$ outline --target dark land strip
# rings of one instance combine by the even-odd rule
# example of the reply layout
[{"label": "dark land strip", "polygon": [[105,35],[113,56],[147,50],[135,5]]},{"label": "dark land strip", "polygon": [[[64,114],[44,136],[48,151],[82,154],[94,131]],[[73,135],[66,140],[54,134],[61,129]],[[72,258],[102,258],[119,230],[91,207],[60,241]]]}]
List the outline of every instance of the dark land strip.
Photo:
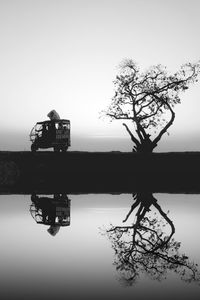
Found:
[{"label": "dark land strip", "polygon": [[1,151],[0,154],[0,194],[16,194],[45,193],[49,194],[57,192],[71,194],[98,193],[130,193],[142,191],[177,193],[200,193],[200,152],[175,152],[146,154],[119,152],[73,152],[59,153],[42,151],[34,153],[28,152]]}]

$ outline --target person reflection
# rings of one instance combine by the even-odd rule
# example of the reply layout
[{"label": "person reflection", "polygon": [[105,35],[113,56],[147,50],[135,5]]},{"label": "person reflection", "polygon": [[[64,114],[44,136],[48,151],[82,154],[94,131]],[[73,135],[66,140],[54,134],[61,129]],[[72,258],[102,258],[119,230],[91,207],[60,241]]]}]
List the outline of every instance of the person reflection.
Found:
[{"label": "person reflection", "polygon": [[50,226],[47,231],[47,232],[53,236],[55,236],[58,232],[59,231],[61,226],[69,226],[70,224],[70,199],[64,194],[54,194],[53,198],[45,196],[39,196],[35,194],[31,194],[31,199],[32,203],[30,207],[30,212],[32,216],[38,224],[42,224]]},{"label": "person reflection", "polygon": [[[115,251],[115,259],[114,264],[119,272],[121,282],[126,285],[132,285],[144,273],[153,279],[161,280],[166,278],[167,271],[171,270],[180,275],[181,279],[188,282],[196,281],[196,282],[200,283],[200,273],[197,268],[197,265],[189,261],[189,258],[184,254],[180,254],[179,250],[181,243],[176,241],[173,237],[175,231],[175,227],[168,215],[169,214],[164,212],[152,193],[144,192],[133,194],[133,203],[123,222],[131,221],[127,226],[115,226],[111,225],[111,228],[106,231],[107,236],[111,241],[112,247]],[[134,218],[130,221],[131,216]]]}]

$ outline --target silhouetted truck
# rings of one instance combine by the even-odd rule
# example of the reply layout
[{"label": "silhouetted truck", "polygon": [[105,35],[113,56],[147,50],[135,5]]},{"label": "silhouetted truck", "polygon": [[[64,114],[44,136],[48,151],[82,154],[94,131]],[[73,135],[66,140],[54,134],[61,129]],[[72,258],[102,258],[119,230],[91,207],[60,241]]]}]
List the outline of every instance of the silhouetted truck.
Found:
[{"label": "silhouetted truck", "polygon": [[64,194],[54,194],[53,198],[45,196],[46,195],[40,196],[33,194],[32,193],[31,198],[32,203],[30,207],[30,212],[32,216],[38,224],[50,225],[69,226],[70,224],[70,212],[71,200]]},{"label": "silhouetted truck", "polygon": [[41,149],[52,148],[57,152],[62,151],[67,151],[68,147],[71,145],[70,132],[70,121],[66,119],[59,119],[55,120],[48,120],[40,122],[37,122],[35,126],[32,129],[30,133],[30,141],[32,142],[31,149],[34,152],[41,148]]}]

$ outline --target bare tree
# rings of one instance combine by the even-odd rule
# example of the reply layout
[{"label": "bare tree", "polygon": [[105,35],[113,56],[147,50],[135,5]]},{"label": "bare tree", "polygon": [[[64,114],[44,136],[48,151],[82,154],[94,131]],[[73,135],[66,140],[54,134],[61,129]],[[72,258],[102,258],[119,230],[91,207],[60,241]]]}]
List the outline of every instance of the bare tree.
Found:
[{"label": "bare tree", "polygon": [[[120,273],[122,282],[127,285],[132,285],[140,277],[141,273],[145,273],[151,278],[159,280],[166,278],[167,272],[168,270],[172,270],[180,275],[181,279],[187,282],[196,281],[199,285],[200,281],[200,274],[197,268],[197,265],[189,261],[189,258],[184,254],[180,254],[179,250],[182,243],[176,241],[173,237],[175,232],[175,228],[173,223],[165,212],[161,208],[157,201],[151,193],[138,193],[133,195],[134,202],[124,221],[122,222],[126,222],[137,207],[136,213],[134,214],[135,220],[130,226],[112,226],[106,233],[112,243],[112,247],[115,252],[115,263],[116,268]],[[155,208],[162,218],[159,218],[155,212],[154,216],[148,213],[150,211],[150,207]]]},{"label": "bare tree", "polygon": [[152,152],[162,137],[173,123],[175,118],[174,106],[180,102],[179,92],[187,90],[190,84],[196,82],[200,69],[200,63],[188,63],[182,66],[178,72],[172,75],[168,75],[165,67],[158,65],[149,68],[146,72],[142,73],[135,62],[133,60],[127,59],[121,65],[119,74],[114,82],[115,88],[115,94],[105,114],[115,120],[125,120],[133,122],[135,128],[132,131],[127,123],[123,123],[134,145],[132,150],[135,152]]}]

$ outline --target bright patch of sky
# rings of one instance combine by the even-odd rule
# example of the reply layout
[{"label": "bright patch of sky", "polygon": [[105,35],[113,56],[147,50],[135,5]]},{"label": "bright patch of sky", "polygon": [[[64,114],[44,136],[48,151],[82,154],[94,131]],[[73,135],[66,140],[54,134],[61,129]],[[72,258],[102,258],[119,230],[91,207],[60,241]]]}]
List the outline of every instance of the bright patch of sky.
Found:
[{"label": "bright patch of sky", "polygon": [[[0,95],[1,118],[0,123],[1,149],[29,149],[28,134],[35,122],[47,119],[47,114],[51,109],[55,109],[61,117],[70,119],[72,124],[72,134],[76,144],[71,149],[80,150],[80,139],[90,140],[85,146],[84,150],[91,150],[90,144],[96,144],[92,150],[124,150],[124,146],[120,148],[122,138],[127,139],[126,145],[127,151],[131,150],[131,144],[124,128],[117,121],[110,123],[108,119],[99,119],[99,113],[107,107],[114,93],[113,81],[118,71],[117,67],[124,58],[133,58],[144,70],[152,65],[160,63],[167,66],[170,71],[177,71],[181,65],[187,62],[194,62],[200,59],[200,41],[199,37],[200,19],[200,2],[196,0],[100,0],[0,0],[0,35],[1,39],[0,56],[0,80],[1,84]],[[200,94],[200,81],[184,93],[182,98],[184,102],[176,108],[176,119],[170,131],[172,136],[171,140],[167,136],[161,143],[161,151],[170,148],[166,148],[165,140],[171,141],[171,149],[179,149],[179,139],[183,140],[183,149],[199,150],[200,144],[191,146],[191,137],[195,136],[194,141],[200,137],[200,103],[198,98]],[[108,137],[118,139],[118,144],[113,143]],[[12,135],[18,136],[22,135],[20,143]],[[108,138],[102,140],[102,136]]]}]

